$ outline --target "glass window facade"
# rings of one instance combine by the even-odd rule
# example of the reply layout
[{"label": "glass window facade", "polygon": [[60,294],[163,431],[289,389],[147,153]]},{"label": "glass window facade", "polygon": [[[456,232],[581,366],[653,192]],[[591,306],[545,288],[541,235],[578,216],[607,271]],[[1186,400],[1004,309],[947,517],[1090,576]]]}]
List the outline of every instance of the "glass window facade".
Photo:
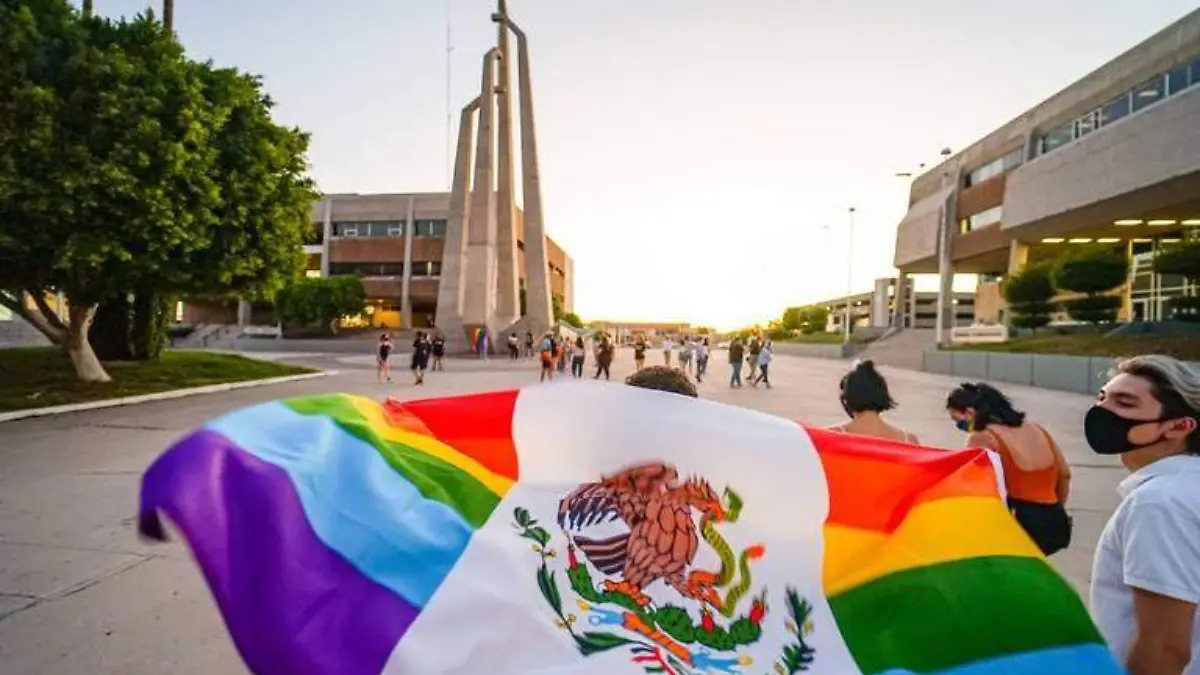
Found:
[{"label": "glass window facade", "polygon": [[379,262],[355,262],[351,263],[330,263],[330,275],[385,276],[399,276],[403,274],[403,263]]},{"label": "glass window facade", "polygon": [[440,237],[445,235],[447,221],[443,219],[416,219],[414,226],[414,236],[433,236]]},{"label": "glass window facade", "polygon": [[382,221],[378,222],[333,222],[333,232],[335,237],[396,237],[403,236],[404,223],[397,221]]},{"label": "glass window facade", "polygon": [[417,261],[413,262],[412,277],[439,277],[441,270],[441,261]]},{"label": "glass window facade", "polygon": [[988,226],[995,224],[1000,222],[1002,215],[1002,206],[996,206],[963,219],[960,222],[960,233],[962,234]]},{"label": "glass window facade", "polygon": [[997,176],[1018,166],[1022,163],[1023,149],[1017,149],[970,172],[965,179],[965,187],[976,185]]},{"label": "glass window facade", "polygon": [[1115,98],[1108,103],[1046,133],[1037,141],[1038,155],[1050,152],[1094,131],[1167,98],[1194,86],[1200,85],[1200,58],[1183,64],[1167,72],[1154,77]]}]

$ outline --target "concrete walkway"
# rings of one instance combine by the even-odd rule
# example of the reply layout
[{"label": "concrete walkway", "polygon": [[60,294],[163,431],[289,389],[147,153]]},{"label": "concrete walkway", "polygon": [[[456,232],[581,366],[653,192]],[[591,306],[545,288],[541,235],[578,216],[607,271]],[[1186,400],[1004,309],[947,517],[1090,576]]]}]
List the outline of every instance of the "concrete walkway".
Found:
[{"label": "concrete walkway", "polygon": [[[180,545],[140,543],[134,529],[140,474],[173,440],[218,414],[261,401],[331,391],[346,391],[373,397],[413,398],[522,386],[538,379],[535,362],[450,360],[445,373],[431,373],[424,388],[411,387],[402,359],[392,385],[376,384],[373,364],[339,355],[295,360],[342,371],[329,378],[137,406],[0,424],[0,675],[179,675],[245,672],[189,553]],[[1071,508],[1076,518],[1076,543],[1054,560],[1081,592],[1087,588],[1091,553],[1101,528],[1116,503],[1115,484],[1124,474],[1115,461],[1093,455],[1082,441],[1081,417],[1090,403],[1089,397],[1007,385],[1018,405],[1056,434],[1076,472]],[[837,400],[837,383],[848,363],[780,357],[772,367],[775,389],[729,390],[725,352],[716,352],[701,391],[704,397],[825,426],[845,419]],[[943,412],[944,397],[956,380],[923,373],[885,370],[900,407],[892,417],[930,445],[956,447],[964,440]],[[613,371],[621,380],[632,367],[627,349]]]}]

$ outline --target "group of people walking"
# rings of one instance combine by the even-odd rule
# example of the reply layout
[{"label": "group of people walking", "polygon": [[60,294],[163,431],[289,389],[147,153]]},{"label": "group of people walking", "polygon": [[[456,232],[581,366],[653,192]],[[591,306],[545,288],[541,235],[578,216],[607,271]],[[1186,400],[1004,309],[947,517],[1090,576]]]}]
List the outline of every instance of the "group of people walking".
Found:
[{"label": "group of people walking", "polygon": [[[444,362],[446,343],[444,338],[439,334],[434,334],[418,331],[413,338],[410,368],[414,378],[414,384],[419,386],[424,384],[426,370],[444,370]],[[391,360],[394,344],[390,333],[382,333],[379,339],[376,356],[377,368],[377,381],[381,383],[392,381]]]}]

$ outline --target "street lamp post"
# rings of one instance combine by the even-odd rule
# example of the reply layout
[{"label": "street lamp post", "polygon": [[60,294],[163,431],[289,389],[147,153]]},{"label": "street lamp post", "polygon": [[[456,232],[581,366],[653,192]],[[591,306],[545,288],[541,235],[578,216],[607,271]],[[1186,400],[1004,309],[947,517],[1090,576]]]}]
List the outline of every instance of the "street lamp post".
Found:
[{"label": "street lamp post", "polygon": [[843,332],[844,332],[844,343],[850,343],[851,334],[852,290],[853,254],[854,242],[854,229],[856,208],[852,206],[848,208],[849,222],[847,268],[847,292]]}]

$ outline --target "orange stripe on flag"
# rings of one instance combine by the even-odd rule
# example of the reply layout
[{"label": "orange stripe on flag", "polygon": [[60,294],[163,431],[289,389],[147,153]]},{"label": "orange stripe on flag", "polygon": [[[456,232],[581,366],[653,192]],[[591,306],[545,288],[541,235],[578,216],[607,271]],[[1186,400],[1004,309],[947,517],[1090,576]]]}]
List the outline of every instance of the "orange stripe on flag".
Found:
[{"label": "orange stripe on flag", "polygon": [[505,391],[492,393],[405,402],[388,399],[383,407],[391,423],[407,430],[431,436],[474,460],[495,474],[516,481],[519,476],[517,453],[512,438],[513,413],[519,391]]},{"label": "orange stripe on flag", "polygon": [[995,474],[985,450],[946,451],[930,449],[819,429],[808,429],[824,468],[829,490],[830,509],[827,524],[885,532],[892,532],[916,505],[947,498],[977,496],[999,497]]}]

